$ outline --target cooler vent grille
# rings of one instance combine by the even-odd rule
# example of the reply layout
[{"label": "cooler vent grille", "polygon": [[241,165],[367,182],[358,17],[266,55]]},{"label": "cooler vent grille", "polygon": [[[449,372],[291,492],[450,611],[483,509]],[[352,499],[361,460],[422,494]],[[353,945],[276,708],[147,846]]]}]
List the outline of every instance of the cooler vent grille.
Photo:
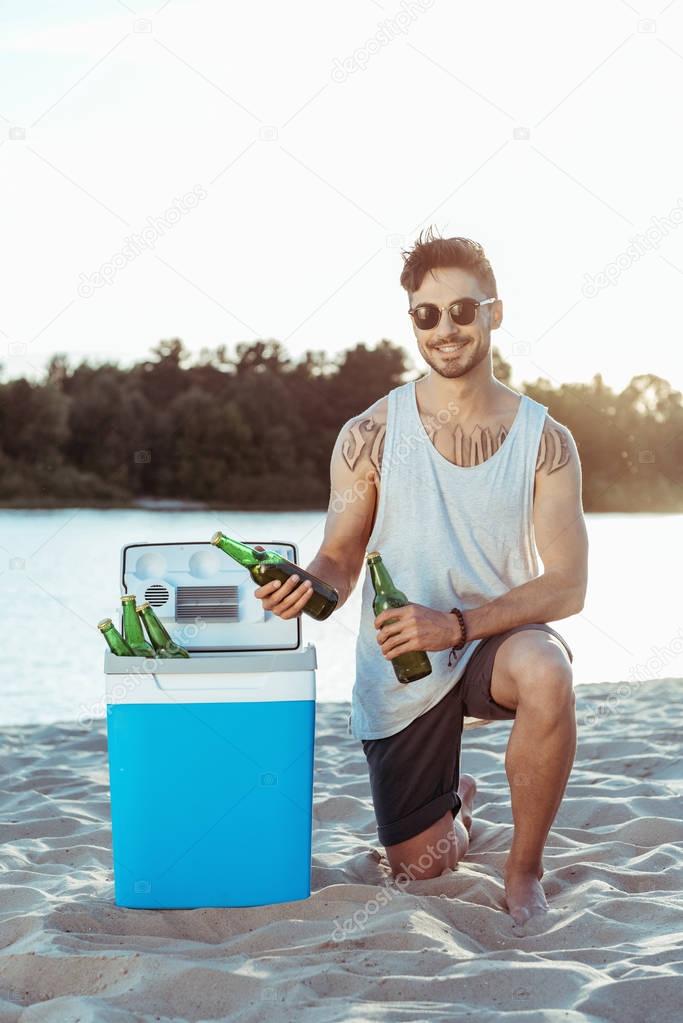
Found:
[{"label": "cooler vent grille", "polygon": [[178,587],[176,595],[176,622],[191,621],[198,617],[208,621],[222,621],[227,622],[238,621],[238,585],[212,587],[208,586],[184,586]]},{"label": "cooler vent grille", "polygon": [[151,584],[145,591],[144,596],[145,600],[149,602],[152,607],[158,607],[163,605],[169,600],[169,592],[166,587],[160,584]]}]

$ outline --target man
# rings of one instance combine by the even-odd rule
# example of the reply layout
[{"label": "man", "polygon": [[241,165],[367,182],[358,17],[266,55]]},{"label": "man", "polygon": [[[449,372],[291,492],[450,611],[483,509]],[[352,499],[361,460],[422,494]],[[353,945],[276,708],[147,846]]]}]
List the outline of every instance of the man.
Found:
[{"label": "man", "polygon": [[[577,746],[571,651],[559,633],[546,624],[582,610],[587,582],[587,539],[581,500],[581,468],[572,433],[546,413],[548,409],[497,380],[492,371],[491,332],[501,326],[503,309],[491,267],[479,243],[463,238],[439,239],[429,232],[405,255],[402,276],[418,350],[430,368],[429,374],[394,389],[341,428],[331,459],[331,495],[322,546],[307,570],[337,587],[342,605],[355,586],[368,551],[378,550],[397,586],[409,596],[409,605],[373,616],[370,574],[365,572],[350,725],[367,758],[379,837],[395,876],[435,877],[461,860],[468,848],[475,780],[458,772],[464,717],[514,720],[504,758],[515,828],[504,871],[507,910],[518,924],[548,909],[541,882],[543,848],[566,786]],[[293,577],[280,587],[275,581],[255,590],[264,607],[287,619],[301,613],[311,588]],[[398,654],[420,650],[429,652],[432,674],[409,684],[398,683],[390,662]]]}]

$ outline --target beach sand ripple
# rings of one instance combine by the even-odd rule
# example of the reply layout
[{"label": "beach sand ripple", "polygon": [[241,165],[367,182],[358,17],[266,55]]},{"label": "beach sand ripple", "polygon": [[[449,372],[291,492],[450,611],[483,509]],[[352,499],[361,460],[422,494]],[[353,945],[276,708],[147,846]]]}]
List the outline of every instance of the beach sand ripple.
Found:
[{"label": "beach sand ripple", "polygon": [[504,911],[503,867],[513,831],[503,759],[511,722],[498,722],[464,733],[462,770],[476,775],[479,787],[470,851],[463,864],[435,879],[396,886],[377,838],[362,746],[346,732],[348,705],[318,705],[317,717],[312,894],[309,900],[244,909],[130,910],[114,906],[105,721],[85,729],[73,724],[5,727],[0,748],[0,839],[3,843],[0,880],[0,1023],[124,1023],[128,1021],[238,1021],[242,1023],[334,1023],[338,1021],[443,1021],[467,1015],[483,1020],[634,1023],[683,1017],[683,680],[668,679],[651,682],[577,687],[578,753],[568,790],[547,843],[543,883],[550,912],[519,928]]}]

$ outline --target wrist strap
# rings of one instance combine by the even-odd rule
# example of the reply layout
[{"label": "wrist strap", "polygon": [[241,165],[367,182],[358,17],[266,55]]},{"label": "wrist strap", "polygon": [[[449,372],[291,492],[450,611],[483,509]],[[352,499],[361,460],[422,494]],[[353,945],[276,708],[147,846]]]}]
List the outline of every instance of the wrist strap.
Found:
[{"label": "wrist strap", "polygon": [[460,650],[466,645],[466,630],[464,617],[460,609],[455,607],[448,612],[454,614],[457,616],[460,628],[461,637],[458,643],[452,646],[449,657],[448,666],[451,667],[451,659],[454,655],[456,651]]}]

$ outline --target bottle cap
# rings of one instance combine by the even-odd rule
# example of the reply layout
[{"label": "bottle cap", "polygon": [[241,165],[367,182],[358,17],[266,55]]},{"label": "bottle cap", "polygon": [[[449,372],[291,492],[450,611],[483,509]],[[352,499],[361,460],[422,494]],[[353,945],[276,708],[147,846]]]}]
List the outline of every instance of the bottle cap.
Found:
[{"label": "bottle cap", "polygon": [[136,611],[139,612],[150,607],[151,606],[149,602],[148,601],[144,601],[143,603],[136,607]]},{"label": "bottle cap", "polygon": [[98,623],[97,628],[103,631],[108,628],[113,624],[111,618],[105,618]]},{"label": "bottle cap", "polygon": [[222,536],[222,535],[221,531],[216,531],[213,535],[210,542],[215,545],[217,545]]},{"label": "bottle cap", "polygon": [[372,551],[374,552],[370,552],[366,555],[368,560],[377,558],[381,557],[381,555],[379,551]]},{"label": "bottle cap", "polygon": [[133,603],[136,599],[135,595],[131,594],[125,594],[121,596],[121,602],[123,603],[133,601]]}]

